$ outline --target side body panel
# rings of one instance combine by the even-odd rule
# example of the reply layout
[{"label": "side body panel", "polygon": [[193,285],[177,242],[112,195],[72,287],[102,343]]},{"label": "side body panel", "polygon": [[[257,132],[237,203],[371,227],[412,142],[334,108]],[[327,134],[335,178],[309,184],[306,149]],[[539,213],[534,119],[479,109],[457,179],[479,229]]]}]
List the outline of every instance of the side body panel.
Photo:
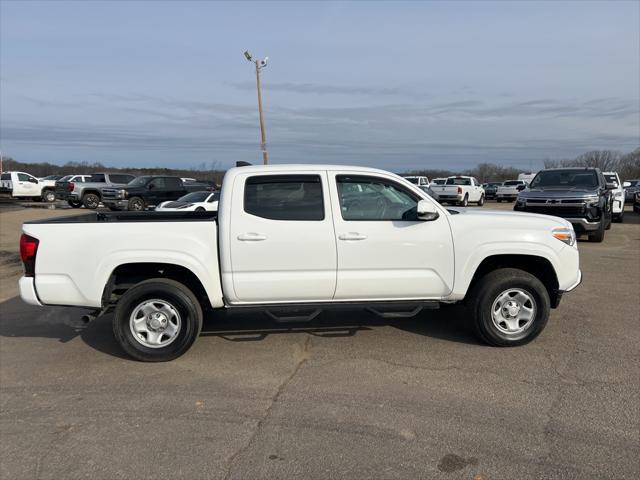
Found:
[{"label": "side body panel", "polygon": [[112,272],[120,265],[131,263],[165,263],[186,267],[199,278],[207,293],[213,307],[223,307],[222,292],[219,277],[217,254],[217,230],[215,222],[136,222],[77,224],[70,223],[28,224],[23,225],[24,232],[40,240],[36,261],[35,289],[42,304],[100,307],[104,288]]}]

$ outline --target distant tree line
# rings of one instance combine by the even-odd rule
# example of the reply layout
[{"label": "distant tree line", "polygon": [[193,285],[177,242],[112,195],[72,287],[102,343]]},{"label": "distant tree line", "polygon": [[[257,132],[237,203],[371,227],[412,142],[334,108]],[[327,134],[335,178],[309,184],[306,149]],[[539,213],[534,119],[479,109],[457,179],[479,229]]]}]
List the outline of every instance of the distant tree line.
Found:
[{"label": "distant tree line", "polygon": [[[104,171],[126,173],[138,176],[145,175],[165,175],[194,178],[205,181],[212,181],[219,185],[226,171],[216,168],[214,163],[209,169],[205,163],[191,169],[149,168],[121,168],[107,167],[100,163],[78,162],[67,162],[63,166],[47,163],[26,163],[17,161],[10,158],[5,158],[3,164],[3,171],[9,171],[14,170],[27,172],[37,177],[42,177],[53,174],[68,174],[91,173]],[[617,171],[623,180],[640,178],[640,147],[627,154],[611,150],[596,150],[584,153],[573,159],[544,160],[544,168],[565,167],[597,167],[604,171]],[[421,175],[426,176],[430,179],[455,175],[468,175],[477,178],[480,182],[501,181],[516,179],[519,173],[523,173],[522,169],[510,166],[503,166],[491,163],[480,163],[476,167],[462,171],[458,171],[439,169],[419,169],[402,172],[401,175]]]},{"label": "distant tree line", "polygon": [[133,167],[127,168],[108,167],[100,163],[78,162],[68,162],[61,166],[45,162],[39,163],[26,163],[17,161],[11,158],[3,158],[3,171],[23,171],[39,178],[54,174],[66,175],[69,174],[88,174],[100,172],[127,173],[137,176],[148,175],[159,175],[176,176],[184,178],[196,178],[197,180],[210,181],[220,184],[225,172],[219,169],[207,169],[205,164],[200,165],[200,168],[180,169],[174,169],[157,167],[151,168],[137,168]]}]

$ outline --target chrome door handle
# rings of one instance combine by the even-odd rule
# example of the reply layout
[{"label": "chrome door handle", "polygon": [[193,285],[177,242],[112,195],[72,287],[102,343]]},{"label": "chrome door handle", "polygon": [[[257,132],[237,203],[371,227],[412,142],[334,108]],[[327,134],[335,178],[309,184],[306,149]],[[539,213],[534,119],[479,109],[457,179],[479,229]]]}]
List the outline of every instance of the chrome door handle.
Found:
[{"label": "chrome door handle", "polygon": [[350,232],[346,234],[342,234],[337,237],[341,240],[349,241],[356,240],[363,240],[367,239],[367,235],[356,233],[358,232]]},{"label": "chrome door handle", "polygon": [[238,235],[237,239],[241,241],[262,241],[267,239],[267,236],[258,233],[250,232],[249,232],[244,234]]}]

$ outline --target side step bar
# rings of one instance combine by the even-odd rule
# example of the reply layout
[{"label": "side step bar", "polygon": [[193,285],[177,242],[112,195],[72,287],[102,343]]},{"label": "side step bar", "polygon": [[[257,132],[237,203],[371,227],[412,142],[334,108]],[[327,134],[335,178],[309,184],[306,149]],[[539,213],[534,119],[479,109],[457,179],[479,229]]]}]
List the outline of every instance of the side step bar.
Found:
[{"label": "side step bar", "polygon": [[425,309],[437,309],[441,306],[439,301],[398,301],[396,302],[329,302],[286,304],[263,304],[241,305],[229,305],[225,308],[231,312],[235,311],[264,313],[276,322],[283,323],[309,322],[316,318],[322,312],[328,310],[365,310],[378,316],[387,319],[410,318],[415,316]]}]

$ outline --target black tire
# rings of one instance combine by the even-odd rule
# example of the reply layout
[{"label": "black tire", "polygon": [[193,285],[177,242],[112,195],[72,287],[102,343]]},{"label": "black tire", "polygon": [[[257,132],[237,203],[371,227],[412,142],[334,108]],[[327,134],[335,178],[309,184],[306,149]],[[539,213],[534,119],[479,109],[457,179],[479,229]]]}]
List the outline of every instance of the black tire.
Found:
[{"label": "black tire", "polygon": [[86,209],[97,209],[99,205],[100,201],[100,198],[98,194],[94,193],[88,193],[83,196],[82,202]]},{"label": "black tire", "polygon": [[73,208],[80,208],[82,205],[82,203],[78,201],[68,200],[67,202],[69,206],[70,206]]},{"label": "black tire", "polygon": [[604,240],[605,234],[605,228],[606,230],[605,224],[606,220],[603,218],[600,223],[597,230],[593,233],[591,233],[587,236],[590,242],[600,243]]},{"label": "black tire", "polygon": [[462,201],[459,202],[459,205],[463,207],[467,207],[468,205],[468,194],[465,194],[465,196]]},{"label": "black tire", "polygon": [[477,203],[478,206],[483,206],[485,202],[485,198],[483,194],[480,199]]},{"label": "black tire", "polygon": [[206,211],[205,208],[201,207],[197,207],[195,210],[195,212],[204,212]]},{"label": "black tire", "polygon": [[128,201],[128,205],[127,207],[129,211],[142,211],[146,208],[144,200],[140,197],[133,197]]},{"label": "black tire", "polygon": [[[520,269],[508,268],[502,268],[488,273],[478,280],[467,295],[466,303],[472,314],[472,322],[476,335],[484,342],[494,346],[505,347],[523,345],[535,339],[547,325],[550,309],[550,301],[548,291],[538,278]],[[529,295],[534,305],[534,315],[531,321],[522,325],[522,332],[506,333],[497,327],[492,316],[492,309],[495,303],[502,294],[511,289],[518,289]]]},{"label": "black tire", "polygon": [[[117,304],[113,321],[113,331],[116,339],[128,355],[137,360],[147,362],[161,362],[173,360],[184,354],[192,345],[199,335],[202,327],[203,315],[201,306],[193,292],[181,283],[168,279],[156,278],[141,282],[128,290],[119,300]],[[130,317],[138,306],[145,301],[151,299],[164,301],[170,303],[178,312],[180,316],[180,327],[174,340],[166,346],[157,348],[149,348],[135,338],[130,326]]]},{"label": "black tire", "polygon": [[53,190],[46,190],[42,192],[42,200],[48,203],[52,203],[55,202],[56,198],[55,193]]},{"label": "black tire", "polygon": [[623,223],[624,219],[624,209],[622,212],[613,216],[613,222],[618,223]]},{"label": "black tire", "polygon": [[120,211],[120,208],[112,206],[110,206],[107,208],[111,211],[115,212]]},{"label": "black tire", "polygon": [[497,203],[502,203],[502,199],[498,199],[500,198],[496,199]]}]

